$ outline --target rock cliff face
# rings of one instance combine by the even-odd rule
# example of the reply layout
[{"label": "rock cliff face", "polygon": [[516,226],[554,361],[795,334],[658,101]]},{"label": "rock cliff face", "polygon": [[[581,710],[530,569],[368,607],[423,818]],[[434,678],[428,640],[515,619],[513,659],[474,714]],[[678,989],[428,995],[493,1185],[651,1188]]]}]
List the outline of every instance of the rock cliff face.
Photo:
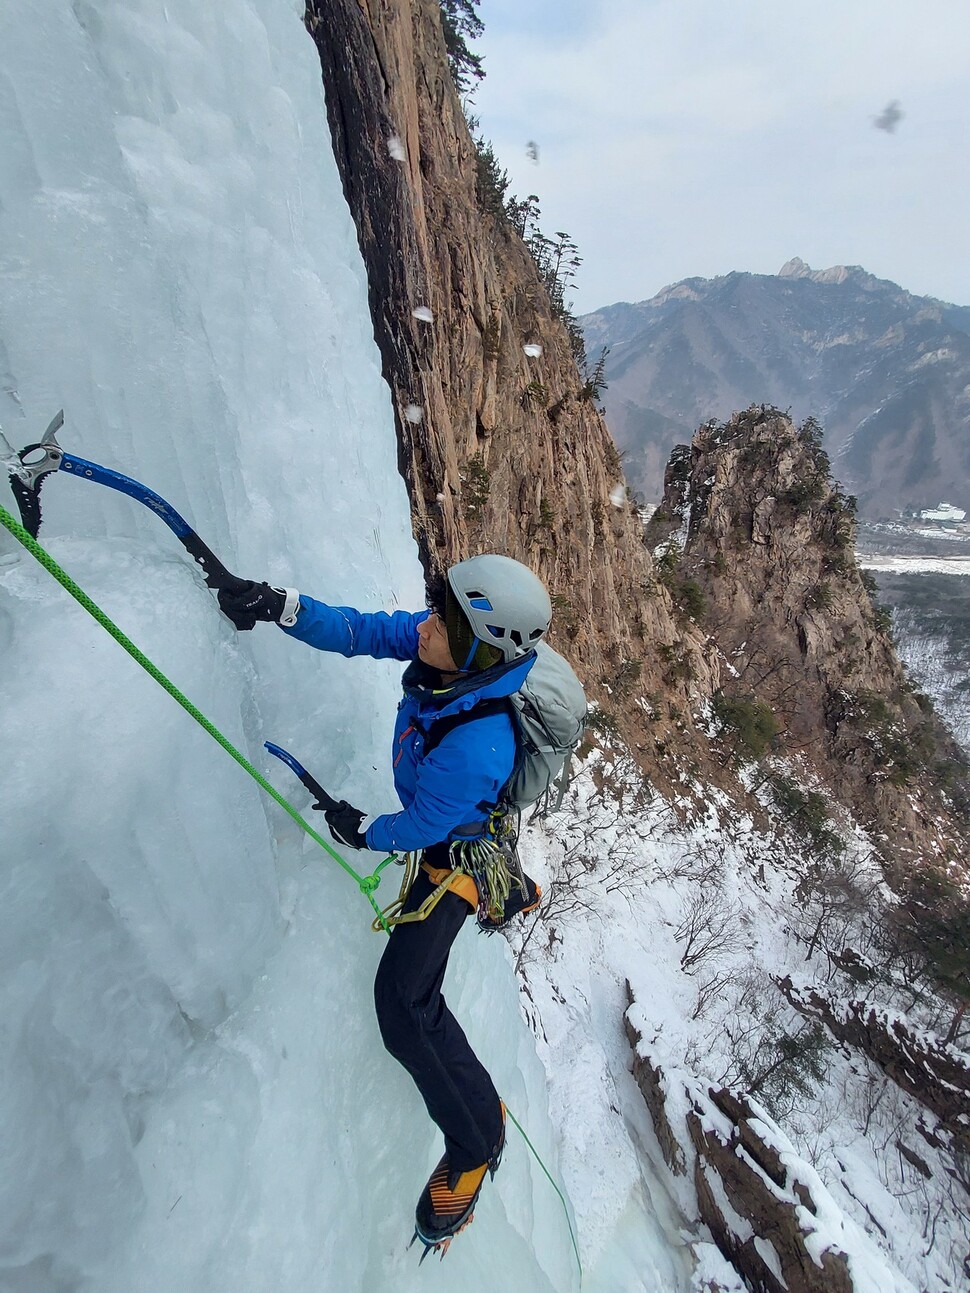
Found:
[{"label": "rock cliff face", "polygon": [[717,682],[696,629],[679,624],[666,593],[645,597],[655,580],[638,513],[627,498],[617,453],[601,416],[583,393],[568,334],[556,316],[525,245],[502,218],[481,208],[476,151],[448,70],[437,0],[309,0],[306,21],[321,54],[328,108],[337,157],[367,267],[374,327],[398,420],[401,469],[409,485],[416,533],[428,571],[483,550],[500,550],[530,564],[550,586],[556,611],[553,641],[579,667],[594,697],[618,675],[638,677],[645,691],[679,691],[686,700],[687,678],[664,681],[657,645],[678,642],[678,654],[691,658],[692,688],[701,695]]},{"label": "rock cliff face", "polygon": [[961,753],[924,698],[914,692],[892,647],[887,613],[874,606],[854,556],[853,502],[832,482],[817,428],[809,423],[800,431],[778,411],[757,405],[724,424],[701,427],[690,446],[679,448],[668,467],[663,505],[651,520],[648,538],[672,573],[669,580],[728,658],[724,690],[744,702],[769,704],[779,724],[781,747],[801,757],[877,837],[885,837],[886,855],[906,864],[926,855],[949,859],[962,868],[967,822],[965,812],[955,810],[948,786],[965,772]]}]

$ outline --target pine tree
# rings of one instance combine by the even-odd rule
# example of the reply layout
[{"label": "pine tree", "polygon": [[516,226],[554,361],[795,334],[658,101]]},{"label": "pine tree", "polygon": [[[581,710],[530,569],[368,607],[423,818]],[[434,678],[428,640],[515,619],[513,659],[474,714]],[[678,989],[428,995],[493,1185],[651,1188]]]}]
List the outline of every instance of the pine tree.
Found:
[{"label": "pine tree", "polygon": [[480,0],[439,0],[445,46],[453,79],[459,92],[464,93],[485,76],[481,57],[471,52],[465,39],[474,39],[481,35],[484,26],[476,11]]}]

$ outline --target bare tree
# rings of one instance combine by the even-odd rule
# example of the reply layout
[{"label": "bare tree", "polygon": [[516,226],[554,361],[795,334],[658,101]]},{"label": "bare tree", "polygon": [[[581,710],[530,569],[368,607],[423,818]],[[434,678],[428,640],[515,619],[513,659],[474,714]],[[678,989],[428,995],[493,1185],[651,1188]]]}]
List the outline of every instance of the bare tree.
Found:
[{"label": "bare tree", "polygon": [[738,926],[740,911],[736,904],[727,900],[721,889],[699,889],[689,902],[683,918],[674,935],[677,942],[682,944],[680,967],[685,972],[689,972],[712,957],[727,955],[737,947],[739,940]]}]

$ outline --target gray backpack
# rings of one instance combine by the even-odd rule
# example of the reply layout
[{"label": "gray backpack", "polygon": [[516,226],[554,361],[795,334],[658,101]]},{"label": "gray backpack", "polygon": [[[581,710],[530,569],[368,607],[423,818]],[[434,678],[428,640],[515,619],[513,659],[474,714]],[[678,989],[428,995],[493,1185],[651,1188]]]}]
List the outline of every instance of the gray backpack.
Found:
[{"label": "gray backpack", "polygon": [[588,709],[583,687],[569,663],[551,647],[541,641],[536,646],[536,660],[521,689],[509,697],[518,729],[517,754],[512,774],[503,792],[503,804],[520,811],[539,801],[556,785],[559,791],[552,811],[559,808],[567,786],[570,757],[582,739],[586,726]]}]

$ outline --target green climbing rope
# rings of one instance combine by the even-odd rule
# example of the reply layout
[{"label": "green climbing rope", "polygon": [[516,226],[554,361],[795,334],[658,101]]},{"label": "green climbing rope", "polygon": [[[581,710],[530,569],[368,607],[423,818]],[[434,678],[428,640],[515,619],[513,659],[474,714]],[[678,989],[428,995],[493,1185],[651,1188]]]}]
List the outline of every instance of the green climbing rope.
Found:
[{"label": "green climbing rope", "polygon": [[583,1271],[582,1264],[577,1242],[570,1217],[565,1197],[535,1148],[527,1134],[506,1104],[505,1108],[507,1116],[522,1136],[532,1154],[557,1193],[562,1205],[579,1271],[580,1285],[582,1285]]},{"label": "green climbing rope", "polygon": [[391,932],[373,895],[380,882],[380,872],[395,859],[394,855],[385,858],[370,875],[361,877],[199,710],[110,619],[8,511],[0,504],[0,522],[63,587],[184,710],[288,813],[291,818],[353,878],[374,909],[381,925],[387,934]]}]

